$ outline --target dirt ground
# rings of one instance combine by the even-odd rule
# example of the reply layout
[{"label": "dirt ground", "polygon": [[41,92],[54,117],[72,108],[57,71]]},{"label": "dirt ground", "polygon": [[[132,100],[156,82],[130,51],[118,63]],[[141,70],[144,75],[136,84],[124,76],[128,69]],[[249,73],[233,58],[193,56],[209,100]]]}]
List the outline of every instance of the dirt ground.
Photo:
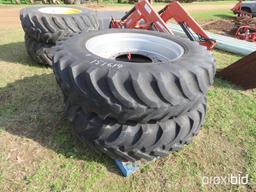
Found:
[{"label": "dirt ground", "polygon": [[[16,26],[20,26],[19,15],[19,13],[22,8],[20,7],[16,7],[0,6],[0,28],[1,30],[6,29],[14,29],[18,27]],[[212,6],[206,5],[202,5],[198,6],[195,2],[195,4],[184,5],[184,7],[187,11],[191,12],[206,11],[222,9],[226,9],[228,10],[230,9],[230,5],[218,5]],[[114,7],[106,6],[100,6],[92,5],[88,7],[98,11],[125,11],[129,10],[131,6],[127,5],[121,6],[112,6]],[[160,9],[162,6],[156,6],[156,9]]]},{"label": "dirt ground", "polygon": [[20,26],[19,16],[19,12],[21,8],[14,7],[8,8],[10,7],[0,7],[0,29],[13,29],[18,27],[16,26]]},{"label": "dirt ground", "polygon": [[207,23],[202,26],[205,30],[210,31],[215,33],[220,34],[231,36],[235,36],[235,35],[237,28],[235,20],[215,20],[217,21],[212,21]]}]

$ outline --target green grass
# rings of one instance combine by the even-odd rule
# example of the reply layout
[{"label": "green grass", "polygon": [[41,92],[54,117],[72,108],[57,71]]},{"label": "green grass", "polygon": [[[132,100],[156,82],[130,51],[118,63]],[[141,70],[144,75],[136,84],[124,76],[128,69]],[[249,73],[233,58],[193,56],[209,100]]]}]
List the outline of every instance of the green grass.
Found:
[{"label": "green grass", "polygon": [[225,9],[221,9],[219,10],[214,10],[198,12],[192,12],[191,14],[194,19],[199,22],[202,23],[212,20],[225,19],[230,19],[235,17],[233,13],[230,11]]},{"label": "green grass", "polygon": [[[136,174],[128,178],[124,178],[120,176],[111,159],[104,155],[96,152],[88,146],[83,146],[74,140],[71,134],[71,126],[64,117],[62,95],[56,83],[51,69],[40,66],[32,62],[26,53],[24,46],[23,33],[20,28],[15,31],[7,30],[0,31],[0,142],[0,191],[29,191],[33,192],[42,191],[122,191],[126,192],[135,191],[219,191],[256,191],[255,185],[221,185],[217,186],[203,185],[201,181],[203,176],[225,176],[229,174],[249,175],[251,183],[256,183],[256,97],[256,90],[248,91],[243,91],[238,87],[217,78],[214,85],[210,90],[208,96],[208,114],[203,128],[192,144],[185,147],[182,151],[156,161],[149,164]],[[217,68],[222,68],[239,59],[239,56],[219,51],[214,51],[214,55],[217,60]]]}]

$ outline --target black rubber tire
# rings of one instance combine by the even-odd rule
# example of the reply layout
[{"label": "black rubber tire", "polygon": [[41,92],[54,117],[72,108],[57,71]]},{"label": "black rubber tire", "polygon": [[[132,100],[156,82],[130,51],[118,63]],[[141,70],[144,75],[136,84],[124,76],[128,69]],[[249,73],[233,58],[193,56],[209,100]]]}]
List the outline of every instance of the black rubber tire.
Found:
[{"label": "black rubber tire", "polygon": [[[54,58],[54,70],[57,81],[67,97],[73,97],[74,102],[81,104],[91,112],[96,113],[100,118],[104,119],[110,117],[117,119],[121,123],[125,123],[128,121],[132,121],[144,123],[151,121],[164,121],[172,117],[177,116],[190,110],[207,92],[209,86],[212,85],[215,73],[215,61],[211,54],[203,47],[191,41],[171,36],[167,34],[152,31],[130,30],[107,30],[80,34],[59,43],[56,47],[56,52]],[[172,62],[159,64],[131,63],[118,61],[122,68],[104,65],[103,67],[90,62],[97,59],[106,64],[113,62],[113,60],[104,59],[90,53],[84,45],[88,39],[95,36],[108,33],[143,33],[155,35],[175,41],[185,49],[185,54],[177,60]]]},{"label": "black rubber tire", "polygon": [[27,33],[31,36],[38,41],[45,43],[56,43],[56,41],[61,40],[66,36],[82,32],[80,31],[98,30],[99,26],[98,21],[94,12],[86,9],[75,7],[69,7],[75,9],[79,9],[82,13],[74,14],[49,14],[40,12],[39,9],[44,7],[29,7],[21,10],[20,14],[20,18],[23,29]]},{"label": "black rubber tire", "polygon": [[49,66],[52,67],[53,63],[53,49],[54,45],[42,43],[36,41],[27,34],[25,34],[25,45],[28,55],[37,63],[45,66]]},{"label": "black rubber tire", "polygon": [[74,4],[78,5],[81,4],[80,0],[74,0]]},{"label": "black rubber tire", "polygon": [[185,144],[191,143],[194,136],[197,135],[204,121],[206,113],[206,99],[203,102],[198,104],[193,110],[175,118],[170,119],[165,122],[159,122],[152,124],[119,124],[114,120],[102,120],[96,115],[91,113],[87,113],[82,107],[73,105],[72,102],[67,102],[66,109],[68,115],[73,125],[73,133],[81,142],[87,145],[91,144],[101,151],[105,153],[111,158],[126,161],[134,161],[143,159],[146,160],[153,160],[154,158],[167,156],[169,153],[180,150]]},{"label": "black rubber tire", "polygon": [[[115,30],[111,30],[85,33],[77,35],[57,44],[54,59],[54,65],[53,69],[57,80],[66,98],[71,98],[76,105],[81,105],[89,111],[97,114],[100,118],[105,119],[109,117],[117,119],[119,123],[126,123],[131,121],[144,123],[152,121],[164,121],[170,118],[185,113],[194,107],[206,94],[209,86],[213,84],[215,73],[215,61],[211,54],[202,46],[194,42],[158,32],[126,29],[124,30]],[[107,33],[144,33],[169,39],[181,45],[185,50],[185,54],[179,59],[175,61],[166,63],[131,63],[118,61],[120,67],[113,65],[113,60],[101,58],[89,52],[84,45],[88,39],[98,35],[106,34]],[[98,65],[91,62],[96,60],[105,65]]]},{"label": "black rubber tire", "polygon": [[64,0],[64,4],[74,4],[74,0]]}]

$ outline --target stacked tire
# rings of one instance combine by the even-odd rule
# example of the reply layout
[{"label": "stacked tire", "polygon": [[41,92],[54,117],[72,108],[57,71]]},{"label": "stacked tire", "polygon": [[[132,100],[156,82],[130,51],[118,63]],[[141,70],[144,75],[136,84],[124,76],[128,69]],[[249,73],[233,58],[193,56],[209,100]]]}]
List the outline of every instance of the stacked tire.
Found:
[{"label": "stacked tire", "polygon": [[32,7],[26,8],[21,10],[20,14],[20,18],[23,29],[25,33],[25,41],[26,49],[28,54],[33,60],[39,64],[47,66],[53,66],[53,49],[56,44],[56,42],[64,39],[68,36],[73,35],[82,31],[94,30],[98,30],[99,27],[95,16],[92,11],[85,9],[74,7],[60,7],[54,6],[49,7],[44,6],[40,7]]},{"label": "stacked tire", "polygon": [[[41,15],[42,24],[49,30],[44,33],[32,27],[23,27],[35,39],[39,42],[43,40],[54,44],[53,69],[56,79],[64,95],[65,109],[66,114],[73,127],[73,131],[76,137],[83,142],[91,144],[99,150],[107,154],[112,158],[124,161],[151,160],[155,158],[166,156],[170,153],[180,149],[191,142],[194,136],[198,134],[206,115],[207,97],[208,88],[213,84],[215,73],[215,60],[207,49],[195,42],[172,36],[168,34],[151,31],[124,29],[117,29],[99,30],[97,19],[92,19],[88,28],[81,28],[80,34],[60,28],[51,31],[49,26],[50,21],[56,22],[55,16],[51,16],[47,23]],[[71,16],[65,16],[66,21],[73,20],[79,27],[79,22]],[[87,18],[96,18],[89,12]],[[33,23],[39,19],[32,19]]]},{"label": "stacked tire", "polygon": [[64,4],[77,4],[75,5],[79,4],[83,4],[87,1],[83,0],[64,0]]},{"label": "stacked tire", "polygon": [[215,62],[213,57],[205,48],[197,43],[171,36],[168,34],[151,31],[125,29],[113,30],[113,29],[93,32],[84,32],[57,44],[53,67],[57,81],[64,94],[68,119],[72,122],[74,132],[79,139],[90,143],[113,158],[125,161],[148,160],[165,156],[174,151],[181,149],[183,145],[190,143],[193,137],[198,134],[206,115],[206,100],[208,88],[212,85],[215,73]]}]

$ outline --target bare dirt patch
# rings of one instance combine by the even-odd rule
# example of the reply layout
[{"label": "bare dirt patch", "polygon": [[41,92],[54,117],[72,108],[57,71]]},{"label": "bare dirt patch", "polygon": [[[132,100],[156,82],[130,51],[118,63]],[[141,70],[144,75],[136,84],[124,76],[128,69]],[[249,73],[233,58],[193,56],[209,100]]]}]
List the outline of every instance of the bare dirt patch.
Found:
[{"label": "bare dirt patch", "polygon": [[217,21],[212,21],[207,23],[202,26],[205,30],[213,32],[219,34],[231,36],[235,36],[236,30],[237,30],[237,26],[235,20],[215,20]]},{"label": "bare dirt patch", "polygon": [[19,13],[21,9],[22,8],[14,7],[0,7],[0,29],[17,29],[15,28],[20,27]]}]

